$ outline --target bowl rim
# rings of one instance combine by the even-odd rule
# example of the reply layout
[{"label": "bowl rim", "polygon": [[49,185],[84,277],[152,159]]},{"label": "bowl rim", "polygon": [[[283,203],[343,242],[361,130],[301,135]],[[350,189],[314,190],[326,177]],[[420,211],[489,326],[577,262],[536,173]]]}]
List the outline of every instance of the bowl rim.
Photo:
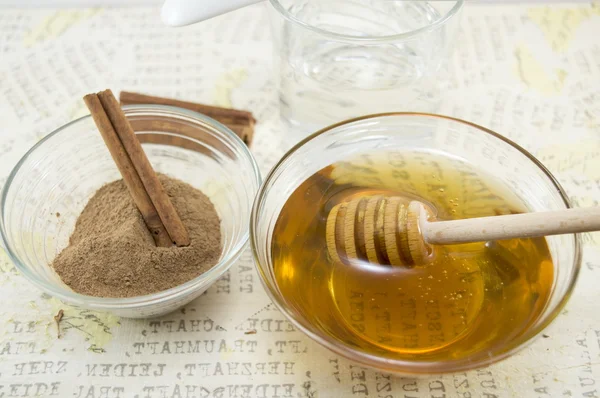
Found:
[{"label": "bowl rim", "polygon": [[[502,141],[523,154],[536,166],[541,170],[558,191],[567,209],[572,207],[565,190],[549,170],[531,153],[508,138],[485,127],[462,119],[438,114],[417,112],[389,112],[366,115],[341,121],[321,129],[305,138],[292,147],[270,170],[257,193],[252,210],[250,224],[250,242],[255,264],[262,284],[270,299],[291,323],[314,341],[338,355],[369,367],[397,374],[414,376],[436,374],[442,374],[475,369],[490,365],[510,357],[533,343],[544,329],[555,320],[571,296],[580,272],[582,259],[580,234],[570,234],[574,241],[573,269],[569,276],[569,285],[555,308],[544,321],[534,327],[525,339],[520,335],[511,349],[473,363],[469,357],[451,361],[418,361],[387,359],[360,351],[336,341],[330,337],[313,331],[303,318],[296,319],[286,304],[276,285],[272,286],[266,279],[259,261],[256,233],[258,210],[266,194],[266,189],[278,169],[303,146],[308,142],[339,127],[359,121],[388,117],[422,117],[446,120],[469,126]],[[268,263],[269,268],[273,265]]]},{"label": "bowl rim", "polygon": [[[240,238],[229,252],[225,253],[221,259],[207,271],[193,279],[172,288],[151,294],[121,298],[91,296],[78,293],[68,289],[48,284],[29,271],[15,254],[8,239],[3,220],[8,192],[13,180],[23,165],[32,154],[38,150],[51,138],[68,128],[92,118],[90,113],[71,121],[59,127],[41,139],[26,152],[13,168],[5,183],[0,196],[0,243],[4,244],[6,253],[19,271],[25,278],[43,291],[68,303],[105,311],[141,308],[170,299],[174,299],[192,292],[215,280],[227,271],[240,256],[248,244],[249,236],[249,224]],[[235,150],[240,152],[251,167],[257,187],[257,192],[261,185],[262,179],[259,167],[248,146],[230,129],[218,121],[197,112],[174,106],[151,104],[137,104],[122,106],[125,115],[139,111],[154,112],[161,116],[182,116],[190,118],[206,127],[207,131],[213,130],[221,133],[233,140],[232,144]]]},{"label": "bowl rim", "polygon": [[384,43],[390,41],[407,41],[413,39],[418,35],[430,32],[442,26],[452,18],[457,15],[464,5],[465,0],[455,0],[454,6],[442,16],[430,24],[407,32],[390,35],[380,36],[360,36],[337,33],[329,31],[323,29],[307,23],[297,17],[284,8],[279,0],[268,0],[273,8],[286,20],[300,27],[324,36],[343,41],[347,41],[359,43]]}]

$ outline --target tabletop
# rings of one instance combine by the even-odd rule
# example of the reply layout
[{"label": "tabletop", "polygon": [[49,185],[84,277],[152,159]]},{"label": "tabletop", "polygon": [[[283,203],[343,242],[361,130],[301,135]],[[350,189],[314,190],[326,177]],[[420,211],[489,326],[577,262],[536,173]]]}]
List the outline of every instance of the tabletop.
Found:
[{"label": "tabletop", "polygon": [[[553,324],[527,348],[510,358],[488,368],[462,373],[416,378],[397,377],[371,370],[339,357],[311,341],[286,320],[264,293],[248,251],[207,293],[180,310],[160,318],[141,320],[123,319],[107,314],[72,307],[38,291],[21,276],[0,246],[0,397],[72,396],[77,398],[242,397],[284,398],[293,397],[600,397],[600,312],[597,307],[600,278],[600,234],[585,234],[581,275],[572,298]],[[161,25],[158,7],[51,9],[4,9],[0,13],[0,187],[24,152],[53,129],[86,113],[82,95],[104,89],[136,91],[252,111],[258,121],[252,150],[264,174],[295,141],[278,119],[276,91],[272,78],[271,41],[265,7],[259,4],[189,27],[173,29]],[[536,155],[559,178],[575,206],[599,206],[600,192],[600,41],[600,5],[577,2],[550,6],[531,4],[484,5],[470,3],[466,5],[452,56],[437,82],[439,91],[433,103],[437,112],[469,120],[504,134]],[[62,336],[58,339],[54,316],[63,309]]]}]

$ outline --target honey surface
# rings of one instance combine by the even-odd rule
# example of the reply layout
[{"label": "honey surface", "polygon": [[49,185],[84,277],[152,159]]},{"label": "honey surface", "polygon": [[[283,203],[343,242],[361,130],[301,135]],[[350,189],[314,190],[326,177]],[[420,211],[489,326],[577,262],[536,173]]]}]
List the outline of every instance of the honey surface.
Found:
[{"label": "honey surface", "polygon": [[481,174],[472,165],[436,154],[422,153],[393,153],[389,152],[361,156],[347,162],[335,164],[316,173],[297,188],[284,205],[275,226],[272,243],[274,271],[278,286],[289,305],[314,326],[335,339],[364,352],[390,358],[433,361],[455,359],[489,352],[522,334],[540,315],[549,297],[553,281],[552,260],[544,238],[522,239],[435,247],[433,263],[410,268],[385,266],[365,262],[351,265],[333,262],[327,252],[325,234],[326,217],[333,206],[358,195],[404,195],[421,200],[434,208],[439,220],[445,220],[526,212],[516,196],[500,183],[489,176]]}]

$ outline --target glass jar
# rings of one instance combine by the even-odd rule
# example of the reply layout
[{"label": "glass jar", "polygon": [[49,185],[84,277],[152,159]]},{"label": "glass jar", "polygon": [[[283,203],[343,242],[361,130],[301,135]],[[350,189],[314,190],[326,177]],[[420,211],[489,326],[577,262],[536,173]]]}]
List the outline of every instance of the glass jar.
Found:
[{"label": "glass jar", "polygon": [[271,0],[269,8],[274,48],[275,70],[281,117],[299,133],[312,132],[339,121],[377,112],[411,110],[416,98],[429,96],[436,75],[454,44],[460,13],[465,0],[359,0],[355,1],[333,0]]}]

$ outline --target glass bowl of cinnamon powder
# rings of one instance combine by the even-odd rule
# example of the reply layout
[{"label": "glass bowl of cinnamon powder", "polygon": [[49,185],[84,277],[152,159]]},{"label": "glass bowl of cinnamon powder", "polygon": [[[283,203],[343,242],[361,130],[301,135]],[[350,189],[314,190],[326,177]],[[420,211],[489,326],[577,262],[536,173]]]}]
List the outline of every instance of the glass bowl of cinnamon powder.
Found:
[{"label": "glass bowl of cinnamon powder", "polygon": [[69,304],[109,312],[125,317],[146,317],[157,316],[177,309],[200,295],[225,273],[244,251],[249,237],[249,218],[253,199],[260,185],[260,173],[253,157],[245,144],[227,127],[198,113],[179,108],[159,105],[133,105],[124,107],[124,111],[151,163],[189,232],[192,243],[188,247],[159,248],[154,246],[127,194],[118,170],[91,117],[86,116],[57,129],[34,146],[21,160],[10,174],[0,198],[0,232],[8,254],[21,273],[37,287]]}]

